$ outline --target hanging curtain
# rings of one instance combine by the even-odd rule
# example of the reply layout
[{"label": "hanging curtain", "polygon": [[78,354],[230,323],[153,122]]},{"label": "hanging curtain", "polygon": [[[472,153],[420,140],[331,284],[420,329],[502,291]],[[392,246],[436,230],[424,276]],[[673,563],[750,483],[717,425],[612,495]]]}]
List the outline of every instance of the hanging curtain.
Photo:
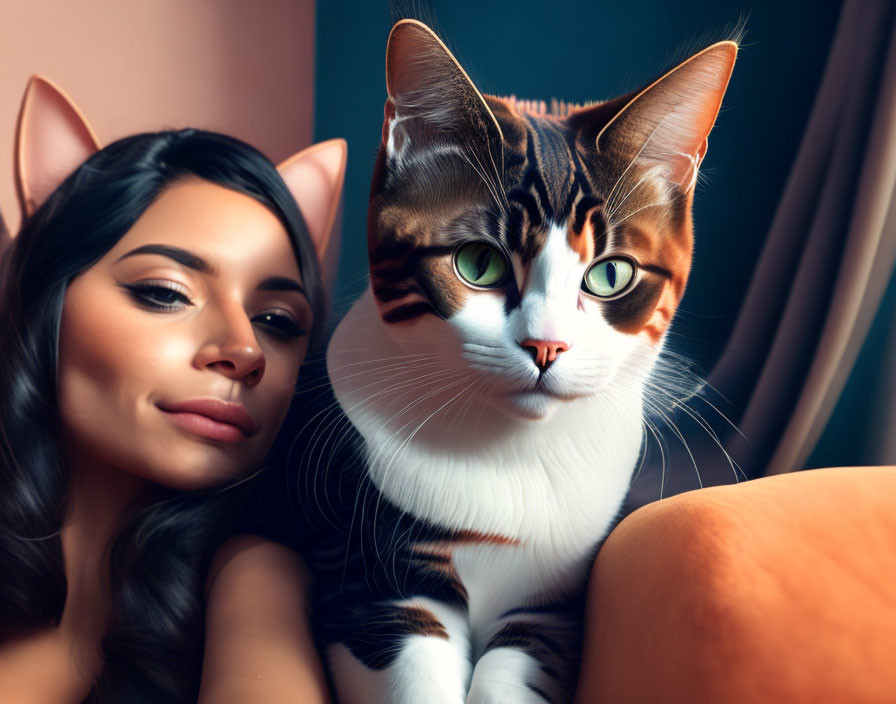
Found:
[{"label": "hanging curtain", "polygon": [[633,506],[657,498],[657,481],[665,495],[704,483],[720,483],[801,469],[816,443],[836,403],[894,271],[896,251],[896,8],[891,0],[846,0],[807,128],[726,350],[709,376],[709,385],[674,416],[675,431],[659,428],[660,441],[648,449],[641,475],[633,490]]},{"label": "hanging curtain", "polygon": [[[892,393],[896,386],[896,364],[891,363],[883,375],[878,400],[874,408],[879,418],[872,432],[872,449],[874,460],[882,464],[896,464],[896,393]],[[885,349],[885,359],[892,360],[896,359],[896,304],[891,312],[891,322],[888,342]]]}]

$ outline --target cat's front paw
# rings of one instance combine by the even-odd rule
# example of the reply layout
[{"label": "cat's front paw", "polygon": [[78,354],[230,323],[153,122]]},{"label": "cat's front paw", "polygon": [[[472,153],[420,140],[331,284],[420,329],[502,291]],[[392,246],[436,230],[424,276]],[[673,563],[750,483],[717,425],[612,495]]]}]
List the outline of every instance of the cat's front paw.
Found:
[{"label": "cat's front paw", "polygon": [[544,671],[542,664],[525,652],[511,648],[496,648],[483,655],[476,664],[470,689],[465,704],[564,704],[567,700],[567,694],[561,682]]},{"label": "cat's front paw", "polygon": [[342,643],[329,646],[328,655],[340,704],[463,704],[470,668],[469,663],[448,640],[416,636],[405,640],[397,649],[395,656],[388,666],[377,669],[366,666]]}]

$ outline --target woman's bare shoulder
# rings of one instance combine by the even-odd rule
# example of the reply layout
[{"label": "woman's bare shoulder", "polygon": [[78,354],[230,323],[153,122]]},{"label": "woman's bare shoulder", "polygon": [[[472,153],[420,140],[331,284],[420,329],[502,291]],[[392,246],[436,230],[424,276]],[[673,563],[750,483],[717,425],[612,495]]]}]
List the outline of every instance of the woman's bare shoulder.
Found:
[{"label": "woman's bare shoulder", "polygon": [[243,535],[231,539],[221,546],[212,563],[207,581],[206,640],[200,702],[293,702],[311,703],[329,701],[319,656],[314,648],[307,611],[308,575],[298,555],[288,547],[254,535]]},{"label": "woman's bare shoulder", "polygon": [[89,692],[96,678],[97,663],[85,663],[82,654],[94,644],[87,645],[59,627],[46,629],[14,641],[0,644],[0,689],[2,700],[22,704],[43,704],[47,702],[81,702]]},{"label": "woman's bare shoulder", "polygon": [[[206,584],[206,593],[210,596],[214,591],[227,593],[232,597],[246,596],[239,587],[248,582],[258,580],[265,580],[273,584],[298,587],[302,596],[308,589],[308,577],[305,568],[298,555],[291,549],[286,546],[257,535],[247,534],[233,537],[224,543],[217,551],[211,564]],[[254,604],[256,600],[251,600],[248,605]]]}]

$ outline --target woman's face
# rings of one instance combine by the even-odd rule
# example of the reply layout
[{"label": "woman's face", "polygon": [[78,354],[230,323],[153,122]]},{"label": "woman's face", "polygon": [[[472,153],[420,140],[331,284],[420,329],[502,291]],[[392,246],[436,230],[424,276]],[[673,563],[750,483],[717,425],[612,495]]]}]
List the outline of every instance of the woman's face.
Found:
[{"label": "woman's face", "polygon": [[72,461],[94,463],[126,471],[165,486],[182,489],[207,488],[258,469],[285,416],[307,346],[311,315],[290,240],[282,224],[267,208],[248,196],[199,179],[179,182],[168,187],[103,258],[71,282],[65,296],[59,340],[58,387],[65,450]]}]

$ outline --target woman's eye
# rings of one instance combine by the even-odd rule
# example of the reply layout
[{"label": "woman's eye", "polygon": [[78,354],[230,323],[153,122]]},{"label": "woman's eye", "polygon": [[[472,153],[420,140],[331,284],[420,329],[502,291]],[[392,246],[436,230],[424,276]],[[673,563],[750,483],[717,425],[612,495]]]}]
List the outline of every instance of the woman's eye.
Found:
[{"label": "woman's eye", "polygon": [[474,286],[486,288],[494,288],[500,286],[504,282],[508,268],[507,262],[501,251],[491,245],[475,242],[466,244],[459,248],[455,255],[455,268],[459,276],[468,283]]},{"label": "woman's eye", "polygon": [[597,262],[588,269],[583,278],[582,287],[586,292],[599,297],[610,297],[618,294],[628,287],[634,277],[635,269],[632,263],[626,259],[616,258]]},{"label": "woman's eye", "polygon": [[169,283],[153,282],[139,282],[132,284],[125,285],[125,287],[136,301],[141,304],[159,310],[179,310],[193,304],[186,294],[177,287]]},{"label": "woman's eye", "polygon": [[252,322],[268,329],[276,335],[285,338],[297,338],[307,334],[305,330],[295,323],[290,317],[274,313],[264,313],[253,317]]}]

